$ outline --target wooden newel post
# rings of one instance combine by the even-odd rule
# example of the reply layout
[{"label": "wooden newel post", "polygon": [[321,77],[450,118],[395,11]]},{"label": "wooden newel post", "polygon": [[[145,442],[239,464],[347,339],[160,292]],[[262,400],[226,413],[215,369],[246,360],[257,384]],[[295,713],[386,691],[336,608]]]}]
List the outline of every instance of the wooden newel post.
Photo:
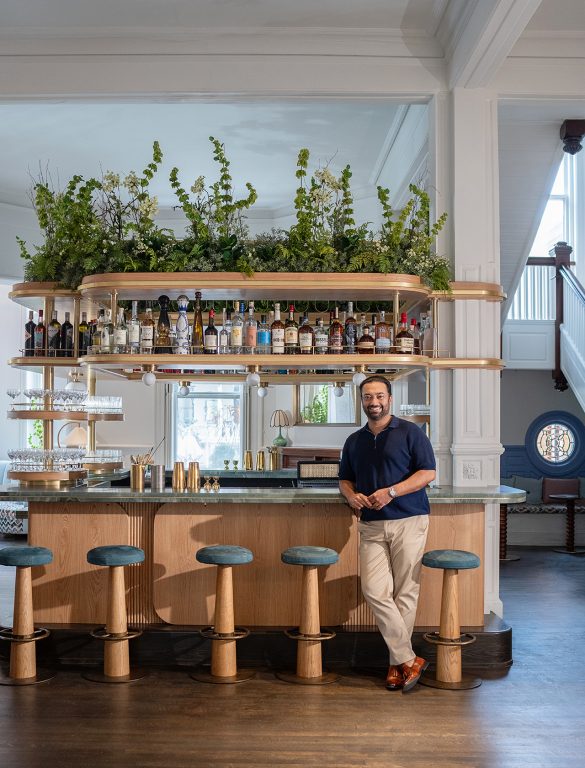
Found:
[{"label": "wooden newel post", "polygon": [[561,269],[563,267],[569,268],[571,263],[570,258],[573,249],[565,242],[561,241],[556,244],[549,254],[555,260],[556,302],[555,325],[555,367],[552,373],[552,376],[555,382],[555,390],[564,391],[569,387],[567,381],[561,369],[561,334],[560,330],[563,322],[563,280]]}]

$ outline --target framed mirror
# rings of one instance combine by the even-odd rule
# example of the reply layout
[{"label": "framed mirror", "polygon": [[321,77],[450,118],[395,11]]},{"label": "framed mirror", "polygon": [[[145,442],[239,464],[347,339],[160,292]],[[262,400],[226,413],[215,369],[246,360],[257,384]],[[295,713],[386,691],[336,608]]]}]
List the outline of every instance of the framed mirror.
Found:
[{"label": "framed mirror", "polygon": [[316,382],[295,385],[294,390],[293,416],[295,425],[310,426],[337,425],[359,425],[361,421],[361,411],[359,398],[356,394],[356,387],[351,383]]}]

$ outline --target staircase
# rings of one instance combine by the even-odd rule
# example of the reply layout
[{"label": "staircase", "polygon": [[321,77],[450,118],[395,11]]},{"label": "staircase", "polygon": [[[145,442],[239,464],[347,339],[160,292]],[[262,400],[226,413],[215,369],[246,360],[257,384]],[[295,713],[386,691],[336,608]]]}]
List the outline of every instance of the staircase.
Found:
[{"label": "staircase", "polygon": [[569,386],[585,412],[585,290],[569,267],[564,266],[560,268],[563,289],[562,320],[560,327],[560,367]]}]

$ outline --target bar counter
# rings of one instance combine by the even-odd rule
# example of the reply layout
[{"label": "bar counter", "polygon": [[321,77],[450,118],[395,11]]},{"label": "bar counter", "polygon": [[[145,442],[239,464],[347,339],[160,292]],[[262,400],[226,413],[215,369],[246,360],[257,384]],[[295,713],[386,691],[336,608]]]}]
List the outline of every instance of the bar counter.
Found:
[{"label": "bar counter", "polygon": [[[29,544],[53,549],[54,563],[34,570],[33,587],[36,623],[56,625],[104,623],[107,571],[86,563],[87,550],[105,544],[131,544],[145,550],[145,564],[127,568],[127,594],[129,623],[141,627],[172,625],[202,626],[212,623],[216,568],[198,563],[194,555],[201,546],[221,543],[242,545],[254,551],[254,562],[236,569],[234,580],[236,620],[241,625],[257,628],[289,627],[298,623],[300,596],[300,569],[282,564],[279,553],[292,545],[327,545],[340,553],[339,563],[322,570],[320,590],[322,624],[356,632],[375,630],[374,620],[360,593],[358,563],[358,533],[356,519],[336,488],[223,488],[216,492],[162,491],[135,491],[125,487],[112,487],[103,479],[97,486],[54,489],[0,486],[0,500],[29,502]],[[481,568],[460,573],[460,609],[462,626],[480,628],[484,626],[485,509],[487,504],[520,503],[525,499],[525,492],[504,486],[477,489],[444,487],[428,489],[431,511],[427,549],[454,548],[476,552],[483,559]],[[441,572],[423,568],[417,627],[439,626]],[[291,473],[239,473],[239,477],[268,475],[285,480]]]}]

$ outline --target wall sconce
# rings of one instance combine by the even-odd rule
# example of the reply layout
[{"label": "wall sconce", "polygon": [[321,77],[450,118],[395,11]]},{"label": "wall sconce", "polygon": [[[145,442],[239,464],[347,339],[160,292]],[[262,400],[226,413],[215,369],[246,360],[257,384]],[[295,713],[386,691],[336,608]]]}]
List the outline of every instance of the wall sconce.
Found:
[{"label": "wall sconce", "polygon": [[357,387],[359,387],[363,381],[367,378],[365,371],[365,366],[360,366],[358,371],[355,372],[352,378],[353,384]]},{"label": "wall sconce", "polygon": [[282,427],[289,427],[290,425],[289,419],[285,411],[278,409],[272,413],[270,421],[270,427],[279,427],[279,434],[273,441],[273,445],[283,447],[287,445],[287,441],[285,437],[282,436]]},{"label": "wall sconce", "polygon": [[261,383],[258,385],[258,389],[257,393],[258,397],[262,399],[266,397],[268,393],[268,384],[266,383]]},{"label": "wall sconce", "polygon": [[259,372],[259,366],[254,366],[254,371],[249,371],[246,377],[246,384],[249,386],[260,386],[261,382]]},{"label": "wall sconce", "polygon": [[563,150],[572,155],[578,153],[582,148],[581,142],[585,134],[585,120],[579,119],[565,120],[560,127],[560,137],[563,142]]}]

